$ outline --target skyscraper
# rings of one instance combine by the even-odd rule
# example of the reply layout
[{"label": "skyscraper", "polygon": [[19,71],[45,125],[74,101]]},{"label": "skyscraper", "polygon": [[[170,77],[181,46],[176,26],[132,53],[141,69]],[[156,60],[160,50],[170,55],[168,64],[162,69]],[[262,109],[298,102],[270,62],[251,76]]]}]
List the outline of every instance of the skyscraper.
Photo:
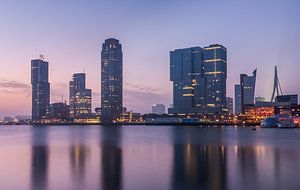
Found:
[{"label": "skyscraper", "polygon": [[91,89],[86,89],[86,79],[85,73],[77,73],[73,75],[72,79],[73,80],[69,82],[69,93],[70,113],[70,117],[73,118],[87,118],[90,116],[91,112]]},{"label": "skyscraper", "polygon": [[225,47],[221,45],[217,44],[213,44],[203,49],[204,75],[206,86],[206,100],[207,108],[208,112],[213,113],[219,113],[223,112],[226,108],[226,90],[227,68],[227,51]]},{"label": "skyscraper", "polygon": [[190,47],[192,48],[178,49],[170,52],[170,79],[173,83],[173,108],[169,108],[169,113],[176,114],[186,114],[203,113],[205,106],[205,85],[203,69],[203,61],[202,57],[203,55],[202,48],[198,47]]},{"label": "skyscraper", "polygon": [[122,69],[123,65],[122,56],[122,46],[117,39],[110,38],[105,40],[106,41],[102,44],[101,59],[101,121],[104,123],[111,123],[117,120],[121,116],[123,104],[123,73]]},{"label": "skyscraper", "polygon": [[235,114],[241,114],[241,85],[237,84],[235,86]]},{"label": "skyscraper", "polygon": [[257,70],[256,69],[251,73],[254,75],[250,76],[249,76],[245,74],[241,74],[240,77],[241,95],[241,113],[245,113],[245,108],[248,107],[254,106],[255,91],[256,75]]},{"label": "skyscraper", "polygon": [[44,61],[42,55],[41,58],[35,60],[31,60],[31,74],[32,94],[32,121],[34,122],[46,116],[46,109],[50,102],[50,84],[48,80],[48,62]]},{"label": "skyscraper", "polygon": [[177,49],[170,52],[170,79],[173,83],[173,108],[169,108],[169,113],[176,114],[187,114],[210,113],[220,113],[226,111],[226,79],[227,73],[226,52],[226,48],[221,45],[214,44],[204,48],[196,47],[181,49]]}]

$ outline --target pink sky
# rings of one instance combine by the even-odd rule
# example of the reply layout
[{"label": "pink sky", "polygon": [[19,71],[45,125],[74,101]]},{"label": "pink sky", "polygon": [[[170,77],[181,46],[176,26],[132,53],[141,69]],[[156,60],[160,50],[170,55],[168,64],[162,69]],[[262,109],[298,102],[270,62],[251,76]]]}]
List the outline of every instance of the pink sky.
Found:
[{"label": "pink sky", "polygon": [[223,44],[228,50],[228,66],[227,95],[233,97],[234,84],[239,83],[239,73],[250,74],[256,67],[258,70],[256,96],[271,97],[274,66],[278,66],[281,83],[284,93],[300,93],[298,84],[299,62],[300,26],[294,23],[300,23],[300,18],[298,14],[300,5],[298,1],[262,1],[240,2],[236,1],[220,2],[193,1],[185,3],[179,1],[165,2],[155,0],[150,3],[131,0],[119,2],[103,2],[93,1],[89,4],[78,1],[71,3],[56,0],[44,3],[31,0],[24,2],[9,1],[0,3],[0,21],[1,25],[0,38],[0,118],[6,115],[30,114],[31,110],[30,67],[30,61],[37,58],[41,52],[49,63],[51,90],[51,102],[60,101],[62,96],[68,100],[68,83],[73,73],[85,71],[87,75],[87,87],[93,90],[93,107],[100,106],[100,57],[101,45],[106,38],[113,37],[119,39],[123,46],[124,88],[124,106],[134,111],[146,113],[150,111],[152,104],[163,103],[168,107],[172,102],[172,85],[169,79],[169,51],[178,48],[197,46],[205,46],[215,43]]}]

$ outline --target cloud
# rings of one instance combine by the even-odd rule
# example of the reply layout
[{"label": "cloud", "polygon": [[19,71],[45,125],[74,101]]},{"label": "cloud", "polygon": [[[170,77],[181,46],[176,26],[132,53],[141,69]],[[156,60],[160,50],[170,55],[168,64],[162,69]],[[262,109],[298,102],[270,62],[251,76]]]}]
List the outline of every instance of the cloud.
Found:
[{"label": "cloud", "polygon": [[25,94],[26,97],[29,97],[31,94],[31,90],[30,92],[31,86],[29,84],[12,80],[0,79],[0,93],[4,94],[8,94],[12,95],[21,94],[19,93]]},{"label": "cloud", "polygon": [[0,88],[7,89],[30,89],[31,86],[25,83],[15,81],[5,80],[6,79],[1,79],[0,82]]},{"label": "cloud", "polygon": [[160,90],[152,87],[148,87],[135,84],[133,84],[125,82],[125,88],[128,88],[136,90],[148,92],[149,91],[158,91]]}]

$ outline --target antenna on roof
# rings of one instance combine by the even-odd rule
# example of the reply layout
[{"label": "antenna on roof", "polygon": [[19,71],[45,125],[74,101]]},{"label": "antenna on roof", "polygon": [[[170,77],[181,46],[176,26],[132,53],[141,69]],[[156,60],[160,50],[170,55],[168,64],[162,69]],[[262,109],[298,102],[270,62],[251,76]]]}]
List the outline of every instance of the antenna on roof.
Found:
[{"label": "antenna on roof", "polygon": [[40,60],[44,60],[45,58],[43,54],[38,55],[40,56]]}]

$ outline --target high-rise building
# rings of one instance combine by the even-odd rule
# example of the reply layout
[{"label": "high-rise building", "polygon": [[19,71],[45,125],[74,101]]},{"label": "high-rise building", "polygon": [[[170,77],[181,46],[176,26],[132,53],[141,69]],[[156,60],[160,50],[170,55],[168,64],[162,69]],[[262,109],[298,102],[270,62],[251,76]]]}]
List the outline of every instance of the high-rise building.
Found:
[{"label": "high-rise building", "polygon": [[86,118],[90,117],[91,111],[91,99],[92,94],[91,89],[86,89],[86,78],[85,73],[77,73],[73,75],[72,79],[73,80],[69,82],[69,93],[70,113],[70,117],[73,118]]},{"label": "high-rise building", "polygon": [[117,121],[120,117],[122,112],[123,102],[123,73],[122,69],[123,65],[122,56],[122,47],[118,39],[109,38],[111,39],[106,39],[102,45],[101,58],[101,122],[106,123],[111,123]]},{"label": "high-rise building", "polygon": [[254,101],[255,96],[255,92],[256,74],[257,70],[255,69],[252,74],[254,75],[250,76],[249,76],[245,74],[241,74],[240,76],[241,94],[241,112],[244,113],[245,113],[245,108],[248,107],[253,107],[255,102]]},{"label": "high-rise building", "polygon": [[32,94],[32,121],[34,122],[45,117],[46,117],[46,109],[50,102],[50,84],[48,80],[48,62],[44,61],[42,55],[40,59],[36,59],[31,61],[31,74]]},{"label": "high-rise building", "polygon": [[193,48],[177,49],[170,52],[170,79],[173,83],[173,108],[169,108],[169,113],[176,114],[185,114],[200,113],[204,111],[205,105],[205,91],[204,87],[205,85],[203,69],[203,55],[202,48],[198,47],[191,47]]},{"label": "high-rise building", "polygon": [[235,86],[235,114],[241,114],[241,85],[237,84]]},{"label": "high-rise building", "polygon": [[221,45],[214,44],[204,48],[196,47],[181,49],[177,49],[170,52],[170,79],[173,83],[173,108],[169,108],[169,113],[176,114],[188,114],[211,113],[220,113],[226,110],[226,77],[227,73],[226,52],[226,48]]},{"label": "high-rise building", "polygon": [[226,100],[226,106],[228,110],[228,114],[231,114],[229,115],[233,114],[233,98],[229,97],[227,97]]},{"label": "high-rise building", "polygon": [[226,108],[226,90],[227,68],[227,51],[225,47],[221,45],[217,44],[213,44],[203,49],[204,74],[206,90],[206,103],[208,112],[213,113],[219,113],[223,112]]},{"label": "high-rise building", "polygon": [[153,105],[152,106],[152,113],[160,115],[165,114],[165,105],[161,104],[155,104]]}]

